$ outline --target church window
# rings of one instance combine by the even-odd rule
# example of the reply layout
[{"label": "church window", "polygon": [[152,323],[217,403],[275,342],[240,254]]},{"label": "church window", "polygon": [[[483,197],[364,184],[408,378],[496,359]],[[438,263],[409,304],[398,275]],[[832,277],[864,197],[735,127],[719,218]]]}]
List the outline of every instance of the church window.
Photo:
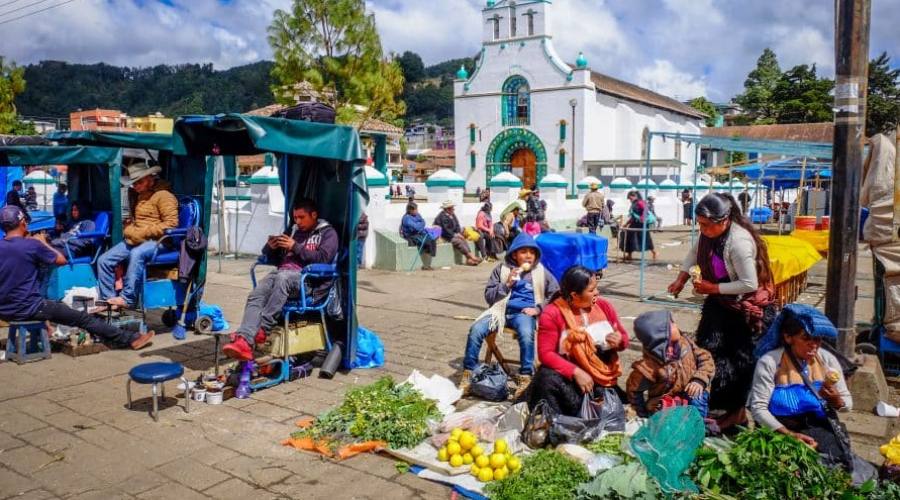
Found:
[{"label": "church window", "polygon": [[495,16],[492,20],[493,24],[493,39],[496,40],[500,38],[500,21],[499,16]]},{"label": "church window", "polygon": [[561,120],[559,124],[559,138],[560,142],[564,142],[566,139],[566,132],[567,124],[565,120]]},{"label": "church window", "polygon": [[510,37],[516,37],[517,35],[517,17],[514,9],[511,11],[510,22]]},{"label": "church window", "polygon": [[675,159],[680,161],[682,157],[682,143],[680,139],[676,139],[674,142],[674,157]]},{"label": "church window", "polygon": [[530,90],[527,82],[522,76],[513,76],[507,80],[502,89],[502,117],[504,126],[521,126],[530,124]]},{"label": "church window", "polygon": [[565,149],[561,149],[559,152],[559,159],[558,157],[559,164],[559,168],[560,170],[564,170],[566,163],[566,153]]},{"label": "church window", "polygon": [[641,138],[641,149],[640,156],[642,160],[646,160],[648,158],[647,153],[649,142],[649,127],[644,127]]},{"label": "church window", "polygon": [[527,26],[527,36],[534,36],[534,18],[535,12],[530,9],[525,14]]},{"label": "church window", "polygon": [[476,154],[473,150],[473,152],[470,152],[470,168],[474,170],[476,167]]}]

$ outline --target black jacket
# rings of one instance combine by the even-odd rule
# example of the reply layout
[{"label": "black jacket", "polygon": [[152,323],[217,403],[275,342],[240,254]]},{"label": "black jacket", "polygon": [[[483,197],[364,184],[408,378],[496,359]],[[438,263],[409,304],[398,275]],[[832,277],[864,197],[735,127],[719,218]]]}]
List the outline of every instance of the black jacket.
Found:
[{"label": "black jacket", "polygon": [[451,215],[447,211],[443,210],[435,217],[434,224],[440,227],[442,232],[441,237],[449,242],[452,238],[463,231],[458,220],[455,214]]}]

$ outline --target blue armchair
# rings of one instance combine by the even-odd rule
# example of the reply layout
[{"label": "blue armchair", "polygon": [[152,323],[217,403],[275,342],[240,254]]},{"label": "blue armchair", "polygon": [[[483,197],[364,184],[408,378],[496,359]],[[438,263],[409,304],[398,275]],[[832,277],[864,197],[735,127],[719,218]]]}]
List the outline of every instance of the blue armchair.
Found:
[{"label": "blue armchair", "polygon": [[[109,236],[110,224],[110,212],[97,212],[94,221],[95,227],[93,231],[80,233],[64,242],[64,252],[68,261],[66,265],[54,269],[50,274],[47,281],[46,297],[51,300],[63,300],[66,291],[74,287],[82,287],[91,288],[97,286],[96,275],[94,269],[97,260],[105,248],[106,240]],[[70,245],[76,241],[85,241],[90,242],[93,248],[93,255],[75,256]]]}]

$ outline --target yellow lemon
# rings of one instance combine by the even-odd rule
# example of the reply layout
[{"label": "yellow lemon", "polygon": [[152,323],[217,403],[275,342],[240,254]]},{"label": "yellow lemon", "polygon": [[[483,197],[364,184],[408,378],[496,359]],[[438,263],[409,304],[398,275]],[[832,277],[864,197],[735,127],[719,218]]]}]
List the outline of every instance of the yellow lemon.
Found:
[{"label": "yellow lemon", "polygon": [[486,467],[480,469],[478,479],[482,482],[488,482],[493,480],[494,476],[493,472],[491,468]]},{"label": "yellow lemon", "polygon": [[470,454],[475,458],[479,457],[479,456],[483,455],[484,451],[482,447],[481,446],[476,444],[469,451]]},{"label": "yellow lemon", "polygon": [[463,465],[464,461],[462,456],[458,454],[451,456],[449,462],[451,466],[455,467],[459,467]]},{"label": "yellow lemon", "polygon": [[502,467],[506,465],[506,456],[499,453],[495,453],[489,457],[490,465],[493,469],[497,469]]},{"label": "yellow lemon", "polygon": [[494,450],[493,450],[495,454],[502,454],[507,452],[508,446],[507,442],[503,439],[498,439],[494,444]]},{"label": "yellow lemon", "polygon": [[477,464],[472,464],[470,468],[470,471],[471,475],[477,478],[479,474],[481,468],[476,465]]},{"label": "yellow lemon", "polygon": [[459,441],[460,446],[464,450],[469,450],[474,447],[477,443],[477,439],[473,433],[465,432],[460,436]]},{"label": "yellow lemon", "polygon": [[504,468],[495,469],[493,472],[493,476],[495,480],[502,480],[507,477],[508,473],[508,471],[506,467],[502,467]]},{"label": "yellow lemon", "polygon": [[510,471],[515,472],[519,470],[521,466],[521,462],[520,462],[519,458],[518,458],[514,456],[509,458],[507,462],[507,466],[509,467]]},{"label": "yellow lemon", "polygon": [[447,451],[450,456],[456,455],[460,454],[461,450],[460,444],[454,441],[450,441],[447,445]]},{"label": "yellow lemon", "polygon": [[479,456],[475,458],[475,462],[478,466],[482,468],[489,467],[490,465],[490,460],[488,456],[484,455],[479,455]]},{"label": "yellow lemon", "polygon": [[463,460],[463,463],[467,465],[470,464],[474,463],[474,458],[470,453],[466,453],[462,456]]},{"label": "yellow lemon", "polygon": [[451,439],[458,440],[459,438],[463,433],[463,429],[459,428],[453,428],[451,432],[451,436],[450,434]]},{"label": "yellow lemon", "polygon": [[449,456],[447,448],[443,447],[438,450],[438,452],[437,457],[439,461],[444,462],[448,461],[449,460]]}]

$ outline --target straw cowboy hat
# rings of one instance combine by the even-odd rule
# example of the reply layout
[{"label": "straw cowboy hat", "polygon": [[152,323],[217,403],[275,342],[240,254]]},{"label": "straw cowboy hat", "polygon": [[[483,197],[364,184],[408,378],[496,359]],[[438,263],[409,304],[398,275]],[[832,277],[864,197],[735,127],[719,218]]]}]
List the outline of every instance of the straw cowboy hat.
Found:
[{"label": "straw cowboy hat", "polygon": [[162,169],[158,166],[151,166],[144,162],[139,163],[127,167],[128,172],[128,176],[120,179],[122,186],[129,187],[139,180],[149,175],[156,175],[160,173]]},{"label": "straw cowboy hat", "polygon": [[446,201],[442,202],[441,207],[443,209],[451,208],[455,207],[455,203],[451,200],[444,200]]}]

